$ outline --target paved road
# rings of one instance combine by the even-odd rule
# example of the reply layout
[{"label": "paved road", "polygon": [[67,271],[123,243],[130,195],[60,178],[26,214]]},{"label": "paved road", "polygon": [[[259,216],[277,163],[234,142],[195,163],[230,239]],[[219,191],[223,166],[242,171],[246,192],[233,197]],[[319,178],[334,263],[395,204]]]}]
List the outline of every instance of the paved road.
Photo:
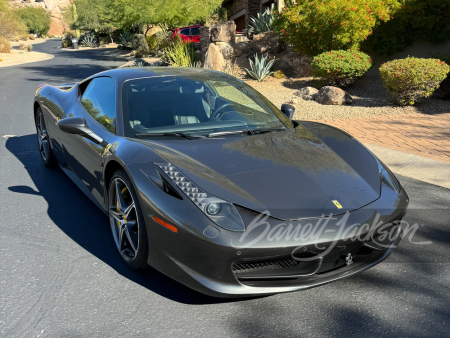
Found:
[{"label": "paved road", "polygon": [[[0,196],[0,337],[263,337],[361,337],[448,337],[450,330],[450,191],[414,180],[400,177],[411,198],[407,222],[422,224],[412,241],[433,241],[432,245],[416,245],[404,239],[399,249],[385,262],[356,276],[307,291],[236,301],[226,301],[203,296],[152,270],[136,272],[126,268],[116,252],[107,219],[59,169],[48,169],[43,166],[37,151],[31,107],[31,102],[36,86],[42,82],[65,83],[81,79],[103,69],[118,66],[120,62],[104,61],[103,51],[64,52],[56,49],[56,41],[33,46],[35,50],[56,54],[53,60],[0,69],[0,179],[1,183]],[[17,135],[7,139],[3,135]]]}]

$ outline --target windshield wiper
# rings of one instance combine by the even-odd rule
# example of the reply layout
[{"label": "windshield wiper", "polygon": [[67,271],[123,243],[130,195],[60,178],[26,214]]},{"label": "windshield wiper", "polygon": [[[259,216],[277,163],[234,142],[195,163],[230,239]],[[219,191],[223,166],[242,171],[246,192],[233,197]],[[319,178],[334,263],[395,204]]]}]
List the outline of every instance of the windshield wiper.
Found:
[{"label": "windshield wiper", "polygon": [[255,130],[249,129],[239,130],[227,131],[212,133],[208,135],[208,137],[212,137],[229,135],[246,133],[246,134],[250,135],[263,133],[270,132],[284,131],[287,129],[279,128],[263,128],[261,129],[253,129]]},{"label": "windshield wiper", "polygon": [[205,137],[203,136],[201,136],[188,134],[177,132],[165,132],[163,133],[139,133],[134,135],[135,137],[140,138],[155,136],[173,136],[180,137],[188,139],[201,139]]}]

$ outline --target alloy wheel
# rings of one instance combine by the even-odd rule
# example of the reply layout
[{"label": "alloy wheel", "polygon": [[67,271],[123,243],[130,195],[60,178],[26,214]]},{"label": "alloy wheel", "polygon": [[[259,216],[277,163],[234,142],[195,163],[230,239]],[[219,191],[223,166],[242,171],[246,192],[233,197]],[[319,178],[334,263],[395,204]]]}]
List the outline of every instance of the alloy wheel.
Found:
[{"label": "alloy wheel", "polygon": [[39,151],[44,161],[47,161],[50,151],[48,140],[49,140],[42,111],[39,111],[38,113],[36,125],[39,150]]},{"label": "alloy wheel", "polygon": [[114,239],[117,247],[123,258],[127,261],[133,261],[137,256],[139,248],[139,227],[136,206],[127,184],[121,178],[114,178],[111,182],[109,190],[109,211],[110,223]]}]

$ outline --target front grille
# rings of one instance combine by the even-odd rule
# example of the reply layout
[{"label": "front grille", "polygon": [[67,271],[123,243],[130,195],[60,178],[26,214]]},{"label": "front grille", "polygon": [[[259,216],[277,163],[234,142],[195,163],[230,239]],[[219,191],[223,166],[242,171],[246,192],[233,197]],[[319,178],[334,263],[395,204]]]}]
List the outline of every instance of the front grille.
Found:
[{"label": "front grille", "polygon": [[239,274],[244,273],[261,271],[274,270],[289,268],[297,266],[300,262],[296,260],[291,258],[285,258],[287,259],[268,260],[262,261],[258,261],[242,263],[234,263],[232,266],[232,270],[234,274]]}]

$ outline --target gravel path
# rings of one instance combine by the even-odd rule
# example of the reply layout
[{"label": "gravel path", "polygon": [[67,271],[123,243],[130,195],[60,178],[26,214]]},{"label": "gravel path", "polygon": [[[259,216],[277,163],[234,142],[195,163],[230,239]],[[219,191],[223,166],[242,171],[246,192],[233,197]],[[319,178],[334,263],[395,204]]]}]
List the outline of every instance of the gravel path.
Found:
[{"label": "gravel path", "polygon": [[[306,101],[297,97],[298,103],[294,104],[296,111],[294,119],[306,120],[337,119],[356,117],[367,117],[379,115],[392,115],[416,113],[432,114],[443,112],[450,112],[450,101],[439,99],[426,99],[414,106],[400,107],[393,104],[389,95],[383,87],[379,77],[371,76],[366,76],[345,89],[353,98],[353,102],[351,105],[335,106],[322,105],[314,101]],[[297,90],[303,87],[310,86],[314,86],[313,78],[285,79],[276,79],[272,77],[268,77],[264,82],[258,82],[254,80],[244,79],[247,83],[264,95],[278,107],[290,101]]]}]

